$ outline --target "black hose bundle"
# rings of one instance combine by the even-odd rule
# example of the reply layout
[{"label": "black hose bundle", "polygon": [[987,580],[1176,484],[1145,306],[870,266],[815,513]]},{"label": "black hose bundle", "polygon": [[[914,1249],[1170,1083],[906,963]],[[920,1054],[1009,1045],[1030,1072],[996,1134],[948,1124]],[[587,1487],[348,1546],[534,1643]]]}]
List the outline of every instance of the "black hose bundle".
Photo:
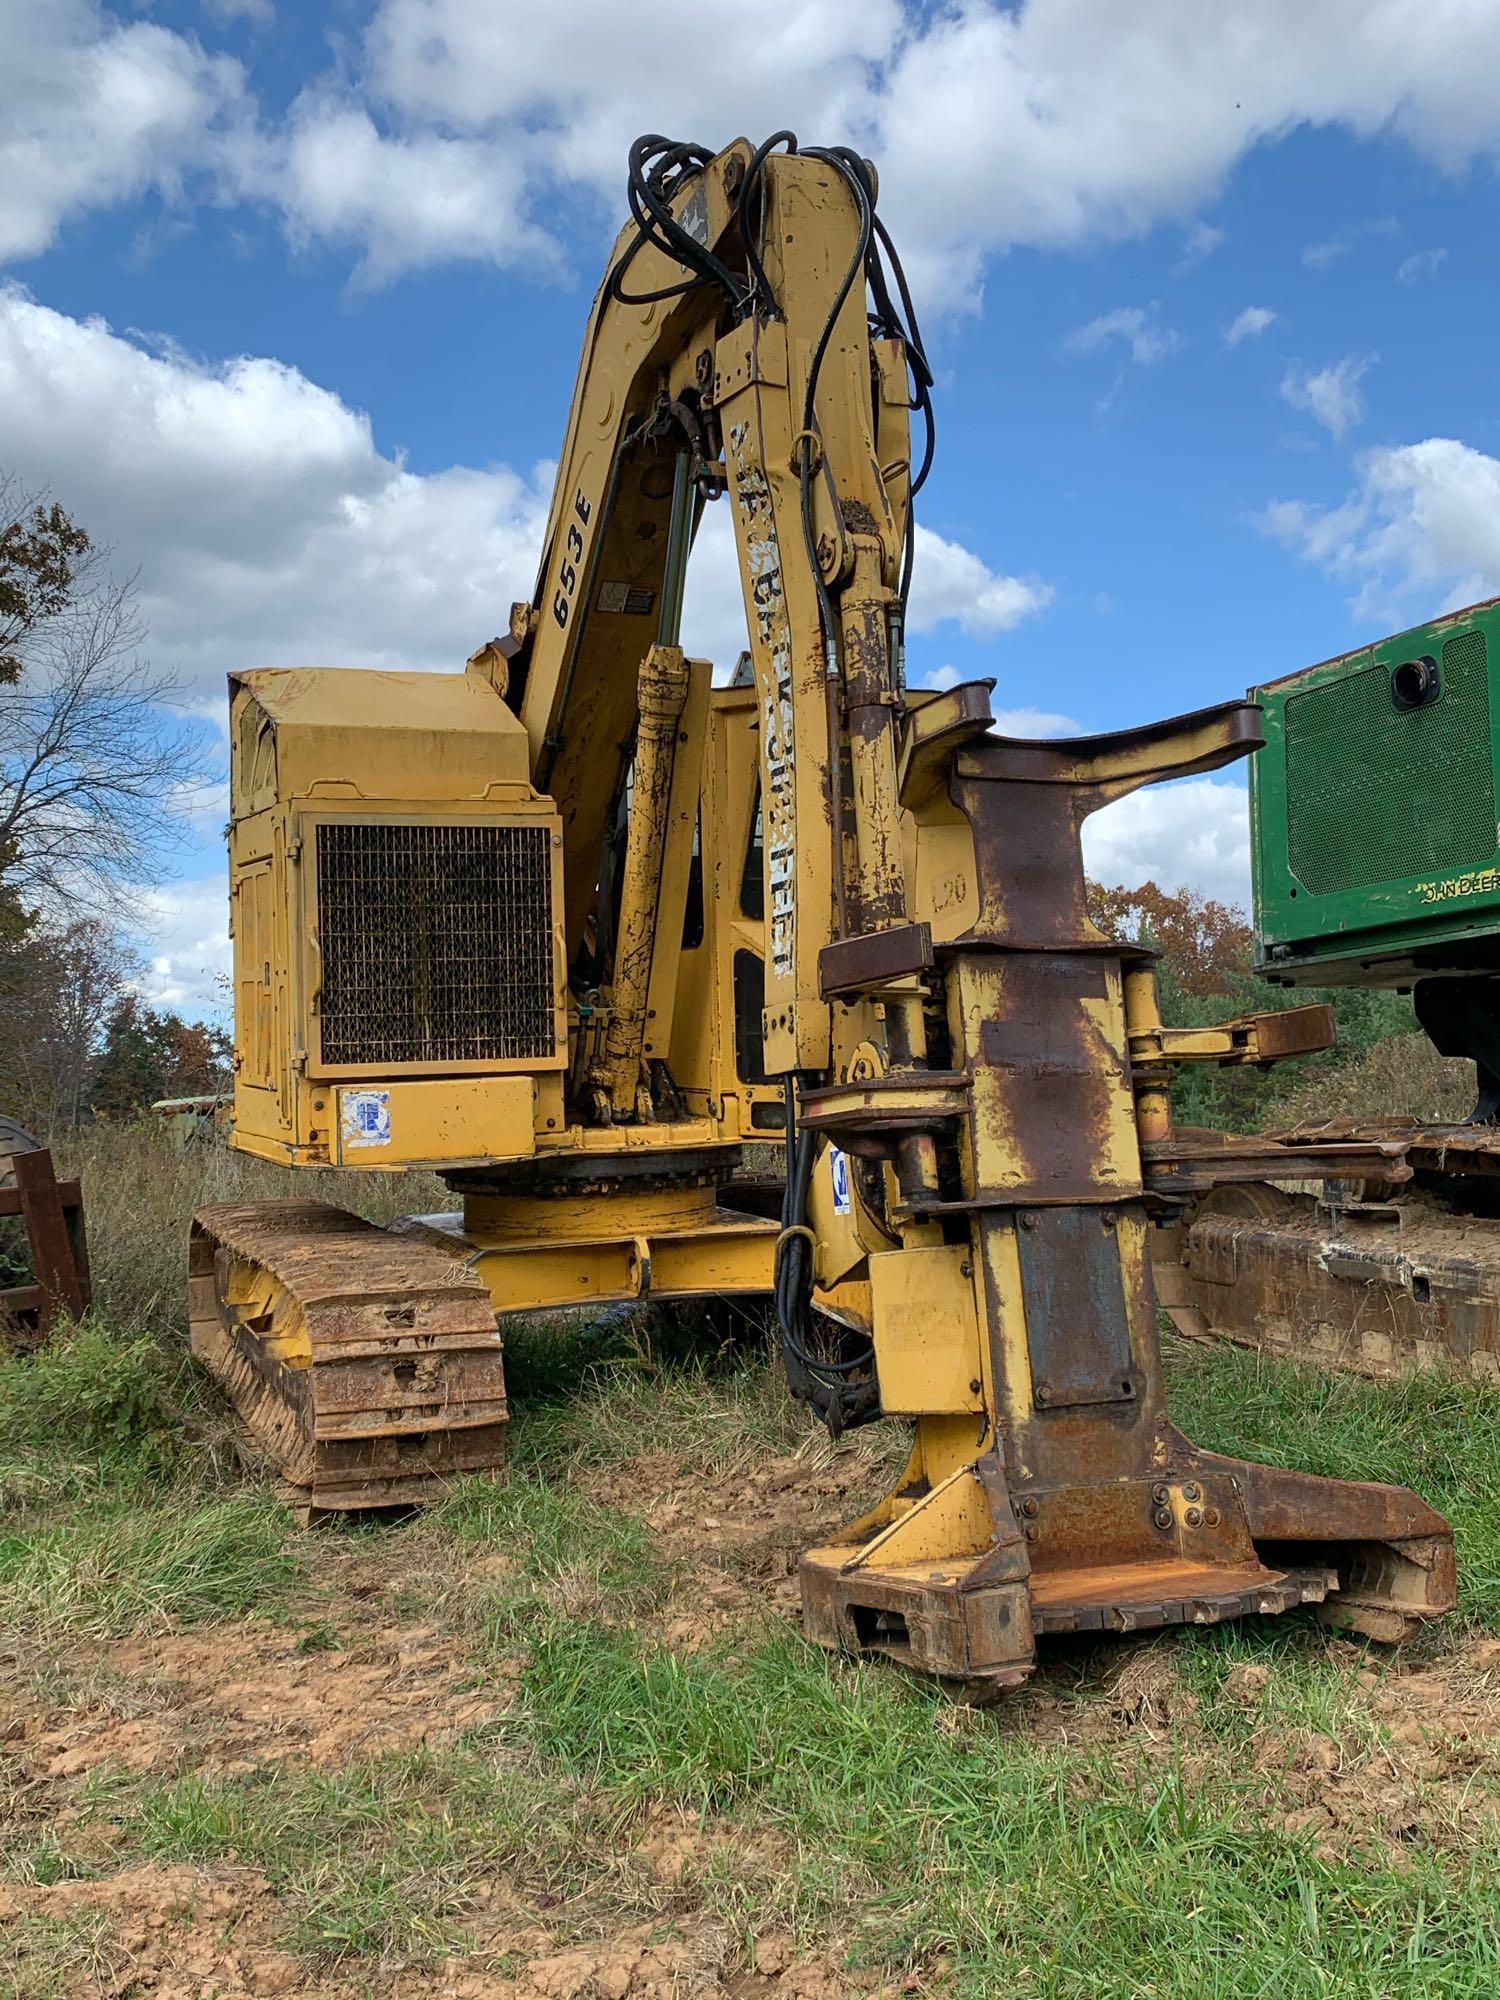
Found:
[{"label": "black hose bundle", "polygon": [[795,1073],[787,1078],[787,1172],[775,1269],[775,1302],[780,1343],[789,1389],[795,1400],[806,1401],[833,1436],[881,1416],[873,1345],[866,1337],[851,1334],[826,1316],[816,1315],[812,1306],[814,1233],[807,1223],[807,1203],[815,1156],[815,1133],[796,1130],[796,1095],[799,1079]]},{"label": "black hose bundle", "polygon": [[[911,479],[910,495],[913,499],[925,483],[935,458],[936,430],[931,394],[934,379],[925,353],[906,275],[887,227],[877,213],[876,188],[868,164],[849,147],[801,149],[808,155],[832,165],[843,175],[855,197],[862,221],[855,255],[831,307],[810,368],[803,420],[804,512],[815,417],[816,390],[824,354],[854,279],[863,268],[870,297],[869,319],[873,332],[902,342],[911,374],[911,405],[924,419],[923,453]],[[779,309],[755,242],[749,206],[766,157],[779,145],[798,151],[795,134],[781,130],[754,151],[740,188],[737,209],[751,275],[748,301],[774,313]],[[909,506],[899,594],[904,619],[909,596],[914,554],[914,517]],[[884,260],[888,260],[900,307],[893,300]]]},{"label": "black hose bundle", "polygon": [[[781,145],[796,153],[796,134],[782,129],[760,144],[750,158],[735,200],[748,271],[744,277],[729,268],[672,215],[670,203],[685,181],[708,167],[714,155],[701,143],[674,141],[656,133],[640,136],[630,148],[626,195],[638,232],[610,274],[609,293],[622,304],[643,304],[676,297],[709,284],[720,286],[738,318],[755,309],[774,314],[780,311],[762,259],[751,209],[766,158]],[[930,394],[933,383],[904,270],[885,224],[876,212],[876,192],[868,165],[849,147],[804,150],[836,168],[851,185],[862,218],[857,252],[830,313],[810,373],[804,428],[811,431],[817,378],[837,316],[860,269],[864,268],[872,305],[869,318],[876,332],[904,343],[912,378],[912,407],[923,415],[925,433],[923,455],[910,484],[913,497],[921,489],[931,468],[935,450],[935,424]],[[627,293],[622,280],[635,257],[649,243],[689,271],[688,278],[648,293]],[[901,593],[904,610],[910,585],[912,538],[910,512]],[[893,302],[881,251],[889,263],[901,307]]]},{"label": "black hose bundle", "polygon": [[[626,195],[639,232],[614,268],[608,282],[611,295],[624,304],[642,304],[679,296],[708,283],[721,285],[737,313],[742,311],[751,287],[705,247],[671,213],[670,203],[685,178],[702,171],[713,159],[712,151],[694,142],[674,142],[654,133],[638,138],[630,148]],[[642,295],[623,291],[624,274],[642,248],[649,243],[694,274],[685,280]]]}]

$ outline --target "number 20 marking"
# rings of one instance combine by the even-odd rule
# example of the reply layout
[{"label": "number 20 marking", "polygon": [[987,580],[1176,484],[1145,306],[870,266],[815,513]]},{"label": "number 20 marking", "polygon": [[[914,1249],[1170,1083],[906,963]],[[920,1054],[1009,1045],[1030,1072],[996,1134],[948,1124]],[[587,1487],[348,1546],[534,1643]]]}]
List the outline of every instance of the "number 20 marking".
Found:
[{"label": "number 20 marking", "polygon": [[566,628],[578,579],[578,567],[583,554],[584,542],[579,523],[587,526],[593,507],[579,488],[573,504],[576,520],[569,522],[566,539],[566,556],[559,573],[559,588],[554,598],[552,610],[559,628]]}]

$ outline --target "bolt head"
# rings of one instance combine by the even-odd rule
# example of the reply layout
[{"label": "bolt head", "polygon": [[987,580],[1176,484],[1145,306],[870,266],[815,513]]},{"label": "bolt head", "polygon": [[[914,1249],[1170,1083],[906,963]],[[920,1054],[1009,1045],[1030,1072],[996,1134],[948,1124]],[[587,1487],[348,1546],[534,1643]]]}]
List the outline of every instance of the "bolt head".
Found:
[{"label": "bolt head", "polygon": [[1173,1517],[1170,1509],[1166,1507],[1156,1509],[1153,1517],[1156,1528],[1165,1530],[1171,1528],[1173,1521]]},{"label": "bolt head", "polygon": [[1203,1517],[1201,1510],[1197,1507],[1190,1507],[1186,1509],[1184,1518],[1186,1523],[1189,1527],[1198,1527],[1202,1522]]},{"label": "bolt head", "polygon": [[1185,1484],[1182,1490],[1184,1498],[1189,1501],[1196,1501],[1202,1496],[1198,1484],[1189,1482]]},{"label": "bolt head", "polygon": [[1033,1497],[1028,1497],[1021,1503],[1021,1512],[1028,1517],[1035,1517],[1039,1511],[1039,1502]]},{"label": "bolt head", "polygon": [[1041,1407],[1046,1406],[1050,1401],[1050,1386],[1044,1382],[1039,1382],[1034,1385],[1033,1400],[1036,1406]]}]

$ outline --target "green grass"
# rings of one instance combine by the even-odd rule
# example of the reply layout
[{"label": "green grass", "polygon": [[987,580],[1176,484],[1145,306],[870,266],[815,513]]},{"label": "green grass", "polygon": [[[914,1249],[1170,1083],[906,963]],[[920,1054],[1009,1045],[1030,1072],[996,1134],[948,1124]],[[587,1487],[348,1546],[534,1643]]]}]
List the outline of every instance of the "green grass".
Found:
[{"label": "green grass", "polygon": [[825,1466],[839,1453],[870,1466],[900,1468],[909,1445],[909,1426],[894,1420],[850,1432],[836,1447],[806,1408],[790,1398],[778,1361],[768,1358],[766,1340],[753,1339],[713,1364],[693,1354],[667,1364],[600,1372],[574,1387],[572,1397],[525,1410],[513,1442],[511,1462],[553,1478],[566,1477],[570,1470],[619,1462],[647,1453],[659,1453],[685,1472],[714,1478],[756,1471],[770,1458],[797,1455],[814,1467]]},{"label": "green grass", "polygon": [[[684,1659],[621,1628],[553,1613],[533,1594],[520,1706],[502,1729],[454,1746],[323,1774],[282,1769],[97,1790],[94,1809],[114,1816],[128,1849],[161,1861],[236,1861],[267,1870],[284,1900],[293,1944],[325,1956],[440,1954],[467,1947],[483,1885],[498,1876],[525,1902],[548,1897],[563,1935],[596,1928],[604,1895],[614,1923],[668,1910],[631,1853],[650,1814],[665,1801],[726,1838],[734,1865],[705,1863],[685,1879],[692,1906],[749,1934],[788,1926],[809,1942],[840,1936],[857,1962],[893,1968],[951,1959],[954,1994],[969,2000],[1012,1989],[1060,2000],[1199,2000],[1199,1996],[1490,1995],[1500,1981],[1500,1877],[1491,1846],[1452,1856],[1416,1847],[1397,1861],[1381,1850],[1332,1860],[1265,1812],[1260,1781],[1227,1761],[1194,1774],[1169,1753],[1034,1741],[1023,1706],[958,1727],[939,1692],[879,1665],[836,1665],[788,1631]],[[522,1566],[514,1588],[540,1584],[555,1563],[586,1563],[597,1545],[589,1522],[576,1549],[547,1521],[536,1571]],[[753,1855],[769,1834],[782,1857],[772,1870]]]},{"label": "green grass", "polygon": [[[564,1483],[551,1483],[531,1472],[515,1470],[504,1480],[483,1476],[462,1482],[408,1531],[413,1557],[404,1602],[427,1618],[467,1632],[483,1653],[507,1654],[515,1638],[548,1616],[630,1620],[662,1608],[679,1580],[678,1569],[646,1524],[631,1514],[602,1506]],[[486,1584],[462,1574],[466,1560],[483,1551],[494,1551],[503,1567]]]},{"label": "green grass", "polygon": [[107,1488],[137,1490],[174,1482],[202,1486],[231,1474],[238,1461],[220,1400],[179,1339],[166,1340],[147,1333],[121,1338],[92,1315],[81,1326],[65,1327],[36,1352],[0,1360],[0,1488],[12,1502],[83,1494]]},{"label": "green grass", "polygon": [[0,1606],[6,1624],[33,1640],[73,1637],[113,1637],[174,1623],[183,1625],[277,1611],[305,1575],[302,1552],[291,1542],[286,1511],[267,1496],[249,1493],[218,1498],[196,1507],[123,1503],[81,1511],[74,1520],[0,1536]]},{"label": "green grass", "polygon": [[182,1345],[143,1332],[121,1339],[92,1316],[33,1353],[0,1360],[0,1625],[32,1642],[97,1637],[276,1610],[303,1578],[303,1561],[285,1509],[267,1492],[245,1485],[229,1415]]},{"label": "green grass", "polygon": [[79,2000],[79,1996],[120,1990],[118,1983],[127,1972],[128,1956],[111,1936],[108,1918],[97,1912],[82,1912],[58,1920],[26,1916],[9,1919],[0,1928],[0,1994],[7,2000]]},{"label": "green grass", "polygon": [[194,1776],[142,1786],[96,1786],[92,1805],[99,1815],[118,1813],[135,1851],[157,1862],[233,1862],[264,1870],[289,1909],[289,1943],[324,1957],[407,1955],[463,1947],[481,1886],[501,1874],[525,1894],[563,1900],[611,1864],[594,1820],[580,1815],[575,1787],[521,1755],[473,1740],[441,1750],[426,1749],[326,1773],[272,1767],[233,1777]]},{"label": "green grass", "polygon": [[1195,1781],[1170,1763],[1032,1745],[1024,1734],[989,1725],[956,1738],[941,1727],[941,1696],[877,1667],[836,1669],[790,1634],[746,1652],[677,1660],[619,1634],[570,1628],[540,1636],[525,1680],[536,1741],[592,1785],[629,1796],[670,1798],[699,1811],[750,1812],[786,1829],[800,1854],[795,1884],[804,1926],[844,1916],[865,1955],[882,1963],[917,1960],[940,1947],[955,1960],[956,1992],[979,1997],[1025,1980],[1025,1991],[1072,1998],[1379,1992],[1491,1994],[1500,1980],[1500,1874],[1489,1855],[1456,1864],[1419,1852],[1398,1867],[1375,1855],[1344,1863],[1322,1859],[1309,1842],[1268,1823],[1255,1786],[1228,1776]]}]

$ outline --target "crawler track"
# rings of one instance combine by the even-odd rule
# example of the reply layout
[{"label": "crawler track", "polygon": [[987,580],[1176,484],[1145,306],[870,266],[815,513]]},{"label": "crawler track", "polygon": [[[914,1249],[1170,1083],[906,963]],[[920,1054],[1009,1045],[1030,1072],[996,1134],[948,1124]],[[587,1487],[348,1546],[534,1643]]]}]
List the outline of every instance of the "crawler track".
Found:
[{"label": "crawler track", "polygon": [[502,1466],[507,1413],[501,1341],[488,1291],[474,1274],[442,1249],[416,1236],[392,1234],[326,1203],[289,1201],[218,1205],[201,1210],[192,1223],[189,1262],[190,1327],[193,1352],[222,1384],[246,1427],[277,1464],[307,1520],[324,1513],[424,1503],[450,1475]]}]

